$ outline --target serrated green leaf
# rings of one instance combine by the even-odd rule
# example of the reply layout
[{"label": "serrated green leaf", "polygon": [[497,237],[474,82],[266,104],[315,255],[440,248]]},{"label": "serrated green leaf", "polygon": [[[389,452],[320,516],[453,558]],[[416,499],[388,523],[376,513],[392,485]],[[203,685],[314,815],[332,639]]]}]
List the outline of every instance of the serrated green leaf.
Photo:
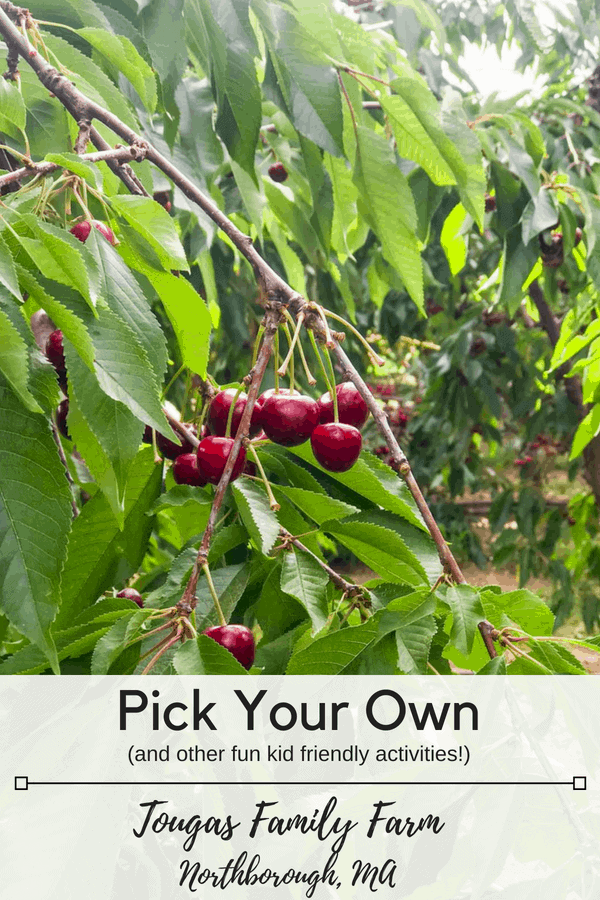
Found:
[{"label": "serrated green leaf", "polygon": [[368,222],[381,242],[384,257],[399,273],[408,292],[420,311],[424,313],[423,268],[416,232],[417,219],[413,196],[406,178],[395,163],[392,149],[384,137],[364,127],[359,127],[357,131],[357,151],[353,179],[358,189]]},{"label": "serrated green leaf", "polygon": [[14,126],[19,132],[24,132],[26,123],[26,110],[24,101],[21,93],[8,79],[2,79],[0,86],[0,120],[1,130],[6,131],[11,131],[12,129],[4,127],[8,124]]},{"label": "serrated green leaf", "polygon": [[[73,659],[90,652],[100,639],[108,632],[110,625],[99,625],[95,623],[88,623],[75,626],[55,634],[55,642],[59,662],[65,659]],[[48,667],[48,660],[40,649],[31,643],[11,656],[0,662],[0,675],[37,674],[46,671]]]},{"label": "serrated green leaf", "polygon": [[359,508],[322,494],[300,488],[277,485],[277,491],[281,492],[289,499],[303,512],[320,525],[327,521],[341,519],[358,512]]},{"label": "serrated green leaf", "polygon": [[327,592],[328,576],[316,560],[295,548],[284,554],[280,582],[281,589],[295,598],[307,611],[311,620],[313,633],[320,631],[327,622],[329,613],[327,599]]},{"label": "serrated green leaf", "polygon": [[235,481],[231,488],[243,522],[251,538],[257,547],[263,554],[268,554],[273,547],[279,535],[279,524],[276,514],[270,507],[266,492],[260,485],[245,479]]},{"label": "serrated green leaf", "polygon": [[28,411],[40,414],[43,410],[30,391],[28,384],[29,373],[27,345],[13,324],[5,311],[0,306],[0,372]]},{"label": "serrated green leaf", "polygon": [[[420,92],[420,101],[417,112],[402,96],[382,93],[380,97],[381,106],[389,118],[396,141],[398,153],[401,157],[412,160],[422,167],[435,185],[449,185],[457,183],[455,175],[421,120],[426,117],[437,122],[437,132],[441,130],[440,115],[437,102],[433,94],[422,84],[413,80],[410,85],[411,91],[417,88]],[[395,83],[398,88],[405,87],[399,79]]]},{"label": "serrated green leaf", "polygon": [[312,37],[286,8],[269,2],[257,2],[252,6],[261,23],[270,54],[271,64],[276,75],[278,88],[285,101],[287,114],[297,130],[320,147],[335,156],[343,155],[343,118],[340,91],[336,73],[329,60],[316,45]]},{"label": "serrated green leaf", "polygon": [[[329,476],[371,502],[404,518],[413,525],[428,533],[414,501],[405,483],[386,465],[378,460],[374,455],[363,451],[359,459],[351,469],[344,473],[328,473]],[[289,451],[317,467],[317,463],[309,443],[293,448]],[[309,490],[324,489],[310,475],[313,484],[301,485]],[[295,480],[292,473],[289,480]]]},{"label": "serrated green leaf", "polygon": [[131,468],[125,492],[124,527],[121,531],[105,497],[99,492],[82,507],[80,514],[73,524],[69,545],[69,550],[62,577],[62,603],[56,623],[64,627],[83,611],[93,604],[104,590],[122,583],[137,570],[144,555],[152,528],[152,519],[145,514],[160,492],[161,480],[161,468],[155,464],[152,448],[146,447],[139,452]]},{"label": "serrated green leaf", "polygon": [[281,565],[278,560],[273,566],[265,580],[258,600],[253,607],[253,614],[261,629],[262,633],[261,643],[269,644],[307,618],[307,613],[300,603],[289,594],[284,592],[281,587]]},{"label": "serrated green leaf", "polygon": [[371,619],[362,625],[343,629],[317,639],[307,647],[293,654],[290,660],[286,671],[286,675],[334,675],[339,674],[355,660],[357,656],[377,638],[378,632],[377,623]]},{"label": "serrated green leaf", "polygon": [[425,572],[415,555],[398,535],[384,526],[367,522],[358,517],[352,517],[348,522],[329,522],[323,529],[350,550],[364,563],[371,568],[380,576],[390,581],[417,586],[426,582]]},{"label": "serrated green leaf", "polygon": [[507,675],[507,667],[505,658],[502,654],[490,660],[482,667],[478,670],[476,674],[485,676],[498,675]]},{"label": "serrated green leaf", "polygon": [[63,340],[67,365],[69,392],[68,428],[71,436],[92,474],[104,493],[120,526],[124,525],[124,494],[129,471],[141,443],[144,426],[123,404],[107,396],[101,389],[95,376],[81,360],[68,340]]},{"label": "serrated green leaf", "polygon": [[106,675],[111,665],[118,657],[124,648],[126,637],[130,629],[135,612],[125,613],[100,639],[96,645],[92,656],[91,669],[91,675]]},{"label": "serrated green leaf", "polygon": [[[44,277],[68,286],[79,292],[93,309],[96,299],[92,292],[84,257],[85,248],[75,237],[48,224],[40,221],[36,223],[37,239],[19,234],[18,239]],[[92,258],[87,253],[86,262]]]},{"label": "serrated green leaf", "polygon": [[160,495],[149,511],[149,514],[154,514],[160,511],[171,508],[184,506],[189,503],[200,504],[210,509],[211,504],[211,500],[209,496],[205,491],[198,487],[189,485],[176,485]]},{"label": "serrated green leaf", "polygon": [[109,308],[127,324],[144,350],[152,367],[158,382],[162,381],[167,365],[167,352],[166,339],[143,291],[130,269],[109,242],[93,229],[85,245],[94,256],[98,267],[99,277],[98,288],[100,295]]},{"label": "serrated green leaf", "polygon": [[121,72],[131,83],[139,95],[147,110],[151,113],[155,111],[157,102],[157,95],[155,77],[150,67],[140,55],[131,42],[125,36],[112,34],[103,29],[86,27],[78,30],[78,34],[91,44],[94,48]]},{"label": "serrated green leaf", "polygon": [[174,668],[178,675],[231,675],[240,676],[249,674],[245,668],[238,662],[231,652],[206,635],[199,635],[196,641],[190,640],[176,651],[173,661]]},{"label": "serrated green leaf", "polygon": [[453,622],[450,637],[451,641],[461,653],[468,655],[471,651],[478,623],[485,619],[485,616],[479,593],[476,589],[467,585],[460,584],[449,587],[444,597],[450,607],[453,617]]},{"label": "serrated green leaf", "polygon": [[98,190],[102,190],[102,177],[100,172],[96,165],[88,160],[83,160],[78,154],[62,152],[64,153],[49,153],[45,155],[45,160],[63,167],[67,170],[78,175],[86,181],[92,187]]},{"label": "serrated green leaf", "polygon": [[498,629],[514,623],[525,632],[532,635],[547,636],[552,635],[554,624],[554,615],[544,600],[537,595],[526,589],[521,589],[504,593],[494,594],[485,589],[481,589],[480,596],[486,618]]},{"label": "serrated green leaf", "polygon": [[60,602],[60,575],[64,562],[72,518],[71,495],[47,419],[26,410],[4,382],[0,380],[0,608],[19,632],[43,650],[54,671],[58,673],[58,660],[50,629]]},{"label": "serrated green leaf", "polygon": [[185,271],[189,270],[187,259],[173,220],[162,206],[151,198],[134,195],[125,195],[119,194],[110,199],[111,205],[115,212],[123,216],[126,220],[152,247],[161,263],[166,270],[174,269]]},{"label": "serrated green leaf", "polygon": [[10,250],[4,238],[0,235],[0,283],[16,298],[20,301],[21,297],[15,263]]},{"label": "serrated green leaf", "polygon": [[173,328],[181,354],[183,363],[194,373],[204,378],[207,371],[212,323],[210,313],[206,304],[187,279],[170,274],[151,270],[144,273],[154,288],[160,299]]},{"label": "serrated green leaf", "polygon": [[211,542],[208,559],[209,564],[216,562],[227,553],[244,543],[248,542],[248,534],[246,530],[243,526],[236,524],[221,527],[216,533]]}]

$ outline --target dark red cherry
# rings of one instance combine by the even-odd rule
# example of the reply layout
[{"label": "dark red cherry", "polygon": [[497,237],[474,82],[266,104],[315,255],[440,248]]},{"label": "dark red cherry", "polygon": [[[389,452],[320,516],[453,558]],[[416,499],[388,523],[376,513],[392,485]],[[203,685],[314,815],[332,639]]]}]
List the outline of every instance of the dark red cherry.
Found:
[{"label": "dark red cherry", "polygon": [[[215,436],[208,436],[201,441],[197,449],[198,470],[208,483],[218,484],[222,475],[234,440],[230,438]],[[241,447],[234,466],[230,481],[235,480],[243,471],[246,460],[245,448]]]},{"label": "dark red cherry", "polygon": [[324,469],[334,472],[344,472],[352,467],[360,455],[362,444],[362,437],[360,431],[352,425],[341,423],[328,423],[320,425],[314,429],[311,438],[311,446],[316,459]]},{"label": "dark red cherry", "polygon": [[121,591],[117,593],[117,598],[128,599],[134,602],[138,607],[143,608],[144,602],[142,596],[135,589],[131,588],[126,588]]},{"label": "dark red cherry", "polygon": [[156,437],[157,448],[165,458],[175,460],[178,456],[195,452],[194,446],[184,438],[180,436],[181,446],[163,436],[157,432]]},{"label": "dark red cherry", "polygon": [[268,173],[271,179],[277,183],[281,183],[287,180],[288,176],[287,168],[280,162],[278,162],[271,165],[268,169]]},{"label": "dark red cherry", "polygon": [[[369,409],[357,389],[352,382],[344,382],[336,386],[336,391],[338,407],[339,422],[353,426],[359,429],[365,424],[369,414]],[[334,422],[333,402],[328,391],[318,401],[320,413],[320,424]]]},{"label": "dark red cherry", "polygon": [[77,223],[69,230],[80,242],[86,242],[91,232],[92,224],[108,241],[113,247],[116,243],[116,238],[111,228],[104,222],[97,220],[93,220],[92,222],[84,221]]},{"label": "dark red cherry", "polygon": [[308,440],[319,422],[319,408],[317,402],[311,397],[304,395],[291,395],[280,392],[279,394],[275,393],[266,399],[262,408],[260,418],[262,426],[268,438],[274,442],[284,446],[297,446]]},{"label": "dark red cherry", "polygon": [[152,430],[151,426],[146,425],[142,439],[144,444],[152,444],[153,439],[152,438],[153,428]]},{"label": "dark red cherry", "polygon": [[66,370],[63,342],[63,334],[61,330],[54,330],[49,336],[46,343],[45,350],[46,356],[59,374]]},{"label": "dark red cherry", "polygon": [[173,475],[177,484],[183,484],[201,487],[205,486],[207,482],[198,469],[197,457],[195,452],[180,454],[175,460],[173,466]]},{"label": "dark red cherry", "polygon": [[56,411],[56,425],[61,434],[67,439],[71,440],[71,438],[67,426],[67,419],[69,408],[69,402],[67,398],[60,403]]},{"label": "dark red cherry", "polygon": [[255,653],[255,646],[254,637],[252,631],[245,626],[237,624],[214,626],[206,629],[203,633],[227,649],[246,670],[250,669],[254,661]]},{"label": "dark red cherry", "polygon": [[[214,435],[224,437],[226,433],[227,423],[229,412],[237,393],[237,389],[229,388],[218,393],[213,399],[209,408],[207,419],[207,424],[210,432]],[[230,436],[235,437],[247,402],[247,395],[241,391],[235,403],[230,432]],[[250,426],[250,437],[255,436],[260,430],[259,418],[260,410],[257,399],[252,415]]]}]

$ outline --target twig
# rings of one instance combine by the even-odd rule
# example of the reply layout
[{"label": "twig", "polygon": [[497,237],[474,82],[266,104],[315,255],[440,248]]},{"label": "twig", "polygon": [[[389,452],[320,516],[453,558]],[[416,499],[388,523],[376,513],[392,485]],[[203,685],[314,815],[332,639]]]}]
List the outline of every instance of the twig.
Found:
[{"label": "twig", "polygon": [[60,439],[56,423],[52,420],[52,434],[58,450],[58,454],[64,468],[66,478],[70,486],[71,498],[71,504],[75,519],[79,514],[79,509],[73,496],[73,492],[75,488],[75,483],[69,470],[68,465]]},{"label": "twig", "polygon": [[[66,165],[43,161],[18,168],[0,177],[0,189],[15,182],[19,182],[28,177],[46,176],[58,170],[68,168]],[[80,159],[92,162],[114,162],[129,161],[138,159],[138,151],[131,147],[120,147],[93,153],[82,154]]]},{"label": "twig", "polygon": [[494,644],[493,633],[496,631],[489,621],[482,621],[477,625],[489,655],[491,659],[497,658],[498,654]]},{"label": "twig", "polygon": [[284,528],[280,528],[280,532],[284,545],[290,544],[309,556],[325,571],[332,583],[348,597],[354,597],[364,594],[364,588],[351,582],[347,581],[339,574],[329,566],[300,541]]},{"label": "twig", "polygon": [[191,575],[181,601],[191,603],[195,595],[200,570],[208,561],[208,551],[218,516],[243,440],[248,437],[252,413],[260,388],[261,383],[272,353],[275,338],[282,315],[278,304],[268,306],[263,323],[264,329],[264,337],[255,365],[252,370],[247,402],[221,478],[216,490],[209,518]]}]

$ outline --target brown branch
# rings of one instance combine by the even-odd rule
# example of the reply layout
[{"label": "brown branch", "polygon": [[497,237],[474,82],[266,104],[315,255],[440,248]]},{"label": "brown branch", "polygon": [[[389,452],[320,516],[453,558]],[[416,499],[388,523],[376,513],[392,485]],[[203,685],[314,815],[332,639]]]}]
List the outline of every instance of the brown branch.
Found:
[{"label": "brown branch", "polygon": [[268,305],[263,323],[264,329],[263,341],[254,367],[247,377],[251,376],[247,402],[221,478],[217,486],[208,521],[191,575],[182,597],[182,602],[191,603],[194,599],[200,570],[207,564],[209,547],[222,503],[238,456],[243,442],[249,435],[251,416],[259,392],[263,377],[272,354],[275,338],[282,316],[280,304]]},{"label": "brown branch", "polygon": [[491,660],[499,656],[495,647],[493,634],[496,633],[494,628],[489,621],[486,620],[479,623],[478,627]]},{"label": "brown branch", "polygon": [[[68,168],[62,164],[44,161],[19,168],[4,175],[0,176],[0,190],[4,187],[23,180],[28,177],[46,176],[58,170]],[[115,162],[139,160],[139,150],[135,147],[121,147],[116,149],[112,148],[103,151],[81,155],[81,159],[92,162]]]},{"label": "brown branch", "polygon": [[324,571],[334,585],[349,597],[357,596],[363,594],[364,590],[360,585],[347,581],[338,573],[329,566],[300,541],[284,528],[280,528],[280,533],[284,544],[291,544],[312,558]]},{"label": "brown branch", "polygon": [[187,426],[183,423],[165,407],[163,407],[163,412],[169,423],[173,429],[176,432],[193,446],[197,448],[200,442],[195,434],[187,428]]}]

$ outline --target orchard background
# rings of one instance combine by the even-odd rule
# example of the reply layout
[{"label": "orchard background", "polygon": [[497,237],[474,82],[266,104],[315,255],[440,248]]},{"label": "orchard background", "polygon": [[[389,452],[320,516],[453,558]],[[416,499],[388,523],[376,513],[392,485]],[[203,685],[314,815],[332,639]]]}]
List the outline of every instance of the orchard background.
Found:
[{"label": "orchard background", "polygon": [[[543,28],[533,2],[326,0],[38,0],[25,9],[1,0],[0,25],[7,65],[0,94],[0,672],[221,674],[584,673],[599,647],[600,610],[600,392],[599,263],[600,9],[590,0],[554,12]],[[469,43],[519,47],[518,67],[535,66],[544,84],[536,96],[480,98],[461,60]],[[315,402],[329,390],[329,413]],[[526,586],[542,574],[542,593]],[[333,404],[333,383],[345,385]]]}]

